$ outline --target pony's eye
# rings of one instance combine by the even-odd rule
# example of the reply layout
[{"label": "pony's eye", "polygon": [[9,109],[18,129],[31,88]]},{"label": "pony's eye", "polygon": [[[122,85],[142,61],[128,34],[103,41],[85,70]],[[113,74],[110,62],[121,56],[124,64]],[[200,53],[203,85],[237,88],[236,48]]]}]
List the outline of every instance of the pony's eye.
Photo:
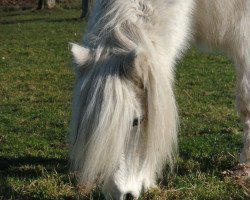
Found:
[{"label": "pony's eye", "polygon": [[138,118],[135,118],[133,121],[133,127],[136,126],[138,126],[138,121],[139,123]]},{"label": "pony's eye", "polygon": [[141,118],[134,118],[133,123],[133,127],[137,126],[143,122],[144,118],[144,116],[139,117]]}]

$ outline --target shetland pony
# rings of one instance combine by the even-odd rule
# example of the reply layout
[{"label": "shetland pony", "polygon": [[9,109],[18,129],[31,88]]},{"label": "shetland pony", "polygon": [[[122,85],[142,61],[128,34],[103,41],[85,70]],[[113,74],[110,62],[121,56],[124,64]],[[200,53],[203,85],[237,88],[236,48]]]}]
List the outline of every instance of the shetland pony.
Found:
[{"label": "shetland pony", "polygon": [[103,191],[107,199],[113,199],[122,200],[131,195],[135,198],[139,197],[140,193],[156,186],[156,180],[160,177],[164,167],[168,165],[171,171],[174,164],[177,150],[177,140],[178,118],[175,98],[173,90],[174,80],[175,62],[187,48],[190,41],[195,40],[198,45],[210,49],[215,48],[225,51],[235,62],[237,78],[237,104],[238,112],[245,126],[244,131],[244,147],[241,154],[241,162],[250,164],[250,0],[96,0],[94,8],[89,20],[88,26],[82,45],[72,44],[72,51],[76,76],[73,104],[70,139],[70,158],[72,169],[76,172],[80,184],[90,187],[94,183],[103,184]]}]

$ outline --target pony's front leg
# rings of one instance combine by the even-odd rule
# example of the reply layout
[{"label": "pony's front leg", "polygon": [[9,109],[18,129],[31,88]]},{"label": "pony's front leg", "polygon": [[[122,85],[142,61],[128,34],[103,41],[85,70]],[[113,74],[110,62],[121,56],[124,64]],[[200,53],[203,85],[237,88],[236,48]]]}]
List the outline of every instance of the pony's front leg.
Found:
[{"label": "pony's front leg", "polygon": [[[242,48],[244,49],[243,53],[242,53],[236,57],[235,62],[236,60],[237,80],[237,84],[236,88],[237,92],[236,96],[237,104],[237,109],[242,121],[244,124],[244,130],[243,141],[244,145],[241,154],[240,159],[241,163],[244,163],[250,165],[250,45],[246,46],[248,47]],[[249,175],[250,177],[250,173],[249,171]]]}]

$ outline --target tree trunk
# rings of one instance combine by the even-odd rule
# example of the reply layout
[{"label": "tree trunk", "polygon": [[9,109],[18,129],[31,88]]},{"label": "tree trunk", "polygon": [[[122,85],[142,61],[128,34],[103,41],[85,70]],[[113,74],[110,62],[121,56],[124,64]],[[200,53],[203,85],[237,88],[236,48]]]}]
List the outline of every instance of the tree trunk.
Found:
[{"label": "tree trunk", "polygon": [[44,8],[46,8],[50,9],[54,8],[56,4],[56,0],[38,0],[38,5],[37,9],[40,10]]},{"label": "tree trunk", "polygon": [[44,0],[38,0],[38,5],[37,10],[39,10],[43,9],[44,5]]},{"label": "tree trunk", "polygon": [[85,18],[87,16],[88,12],[88,0],[82,0],[82,12],[80,18]]},{"label": "tree trunk", "polygon": [[88,16],[89,16],[89,15],[91,12],[93,6],[94,0],[82,0],[82,12],[80,18],[84,18]]}]

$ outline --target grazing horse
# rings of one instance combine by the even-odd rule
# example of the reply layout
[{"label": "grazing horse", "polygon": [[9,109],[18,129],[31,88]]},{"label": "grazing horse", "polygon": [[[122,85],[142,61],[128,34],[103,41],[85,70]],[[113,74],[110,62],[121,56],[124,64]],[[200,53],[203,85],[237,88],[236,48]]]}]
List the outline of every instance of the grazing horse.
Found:
[{"label": "grazing horse", "polygon": [[94,183],[103,184],[103,192],[107,199],[125,200],[128,195],[138,198],[140,193],[156,186],[156,180],[160,177],[164,167],[168,164],[170,171],[175,162],[177,147],[178,114],[173,90],[175,66],[176,61],[187,48],[190,41],[195,41],[200,46],[207,49],[220,49],[229,55],[235,63],[237,78],[236,94],[238,112],[244,124],[244,145],[240,159],[242,163],[250,163],[250,0],[96,0],[82,45],[72,44],[72,50],[76,80],[74,93],[70,140],[70,159],[72,168],[76,173],[80,184],[90,187]]}]

